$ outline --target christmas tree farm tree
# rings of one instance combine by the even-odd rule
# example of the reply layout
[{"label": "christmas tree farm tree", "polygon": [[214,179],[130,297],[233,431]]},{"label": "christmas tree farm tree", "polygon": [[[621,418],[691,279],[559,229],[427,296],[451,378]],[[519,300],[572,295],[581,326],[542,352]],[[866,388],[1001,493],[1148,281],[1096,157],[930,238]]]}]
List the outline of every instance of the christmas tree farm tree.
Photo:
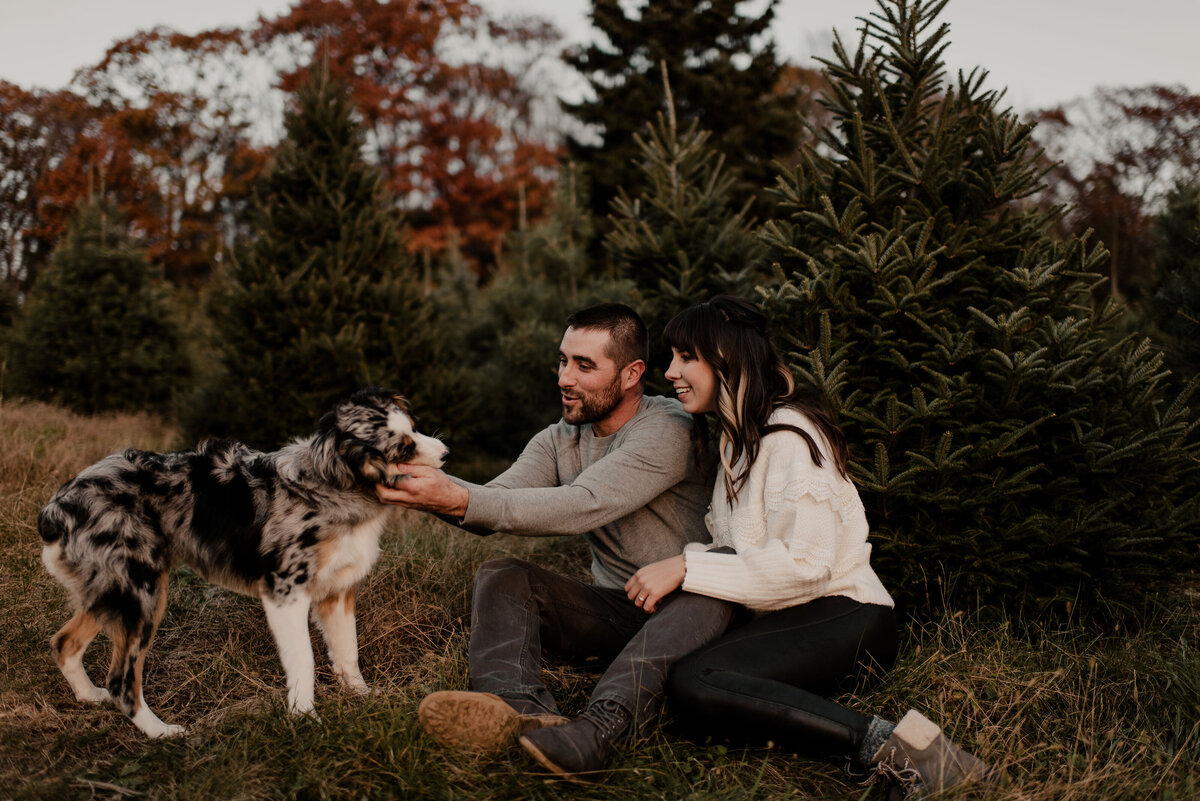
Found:
[{"label": "christmas tree farm tree", "polygon": [[192,434],[232,436],[265,448],[276,447],[289,437],[309,433],[320,416],[338,398],[364,385],[383,385],[402,391],[417,403],[434,395],[432,372],[434,341],[413,260],[401,244],[402,223],[378,170],[362,160],[364,134],[346,89],[330,80],[323,69],[315,69],[308,83],[297,93],[296,106],[285,118],[286,136],[256,192],[250,218],[251,238],[240,246],[226,289],[215,296],[213,306],[220,361],[188,424]]},{"label": "christmas tree farm tree", "polygon": [[999,108],[1000,93],[985,89],[982,71],[947,79],[942,58],[950,30],[936,21],[945,1],[879,0],[879,10],[864,19],[860,47],[851,54],[838,41],[826,71],[833,90],[825,102],[835,123],[779,187],[787,217],[769,223],[766,235],[780,279],[763,291],[798,376],[832,406],[852,445],[854,469],[874,532],[874,562],[894,593],[910,610],[949,603],[969,607],[992,604],[1030,611],[1132,607],[1147,590],[1198,565],[1197,480],[1200,452],[1187,400],[1168,391],[1160,357],[1144,338],[1117,335],[1118,306],[1093,307],[1091,285],[1104,248],[1084,239],[1054,240],[1050,225],[1062,209],[1039,209],[1026,202],[1042,179],[1028,125]]}]

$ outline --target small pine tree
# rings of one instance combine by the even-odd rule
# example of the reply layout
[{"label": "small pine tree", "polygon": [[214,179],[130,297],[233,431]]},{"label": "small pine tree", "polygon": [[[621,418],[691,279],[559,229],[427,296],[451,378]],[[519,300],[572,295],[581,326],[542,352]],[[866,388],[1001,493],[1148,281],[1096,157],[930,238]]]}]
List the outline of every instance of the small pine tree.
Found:
[{"label": "small pine tree", "polygon": [[576,164],[571,162],[562,166],[548,213],[536,226],[528,227],[523,224],[509,236],[515,273],[530,278],[535,277],[550,284],[554,293],[573,309],[578,306],[581,294],[592,281],[605,281],[605,276],[592,276],[593,267],[588,257],[588,248],[597,227],[589,206],[590,183]]},{"label": "small pine tree", "polygon": [[115,211],[100,200],[87,200],[80,205],[51,258],[51,265],[39,274],[26,303],[12,343],[15,392],[34,398],[59,403],[84,414],[112,410],[170,412],[177,392],[192,374],[177,320],[161,282],[161,271],[152,266],[144,252],[129,241]]},{"label": "small pine tree", "polygon": [[750,201],[735,210],[733,196],[735,176],[725,165],[725,158],[712,147],[709,136],[693,122],[680,134],[674,114],[658,115],[657,125],[647,126],[646,137],[638,136],[643,191],[633,200],[622,189],[610,217],[611,229],[603,241],[610,259],[635,286],[641,301],[640,309],[650,333],[654,364],[666,364],[659,339],[664,325],[680,310],[720,293],[749,294],[757,283],[766,278],[761,261],[764,249],[747,217]]},{"label": "small pine tree", "polygon": [[363,385],[389,385],[409,395],[421,414],[438,418],[452,411],[430,401],[454,396],[449,387],[441,387],[433,370],[435,344],[412,258],[401,245],[401,221],[379,171],[362,160],[364,134],[347,91],[319,68],[296,95],[296,104],[285,119],[286,138],[277,149],[270,169],[255,190],[250,216],[250,239],[240,245],[224,291],[217,292],[212,306],[219,338],[220,365],[189,419],[190,434],[232,436],[265,448],[308,432],[336,399]]},{"label": "small pine tree", "polygon": [[610,301],[633,303],[631,283],[591,269],[586,249],[595,225],[587,205],[586,188],[571,165],[565,166],[547,217],[538,224],[511,234],[504,271],[472,295],[456,288],[462,285],[448,275],[436,296],[440,315],[446,315],[446,330],[459,332],[457,363],[467,365],[472,377],[471,390],[479,408],[490,411],[477,416],[470,446],[493,457],[513,459],[532,435],[561,415],[561,401],[555,386],[556,354],[568,314],[591,304]]},{"label": "small pine tree", "polygon": [[948,83],[942,61],[949,27],[934,24],[946,1],[879,0],[879,10],[864,21],[862,41],[852,58],[837,41],[834,60],[827,63],[833,125],[780,187],[791,217],[766,226],[780,280],[763,293],[786,340],[794,372],[832,407],[852,444],[854,478],[860,487],[877,546],[872,560],[897,598],[911,609],[932,605],[993,603],[1033,611],[1070,608],[1080,600],[1134,603],[1147,588],[1197,564],[1197,443],[1186,399],[1167,395],[1160,358],[1144,340],[1113,337],[1117,306],[1092,307],[1090,282],[1105,252],[1081,239],[1055,242],[1049,232],[1061,209],[1039,210],[1022,204],[1041,181],[1028,126],[997,106],[999,94],[981,89],[985,75],[976,71]]},{"label": "small pine tree", "polygon": [[1169,197],[1166,210],[1155,220],[1158,239],[1157,266],[1160,282],[1150,305],[1151,317],[1168,338],[1166,353],[1168,366],[1186,381],[1200,373],[1200,183],[1185,183],[1176,187]]}]

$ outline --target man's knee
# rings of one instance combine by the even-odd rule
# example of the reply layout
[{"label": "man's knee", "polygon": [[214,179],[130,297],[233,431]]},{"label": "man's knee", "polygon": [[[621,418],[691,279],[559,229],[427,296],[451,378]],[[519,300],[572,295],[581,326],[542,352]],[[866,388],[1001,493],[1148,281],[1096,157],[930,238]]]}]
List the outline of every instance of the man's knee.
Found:
[{"label": "man's knee", "polygon": [[476,571],[474,589],[476,598],[487,597],[522,595],[529,595],[532,574],[536,567],[530,563],[515,557],[501,557],[485,561]]},{"label": "man's knee", "polygon": [[[686,592],[676,592],[664,598],[660,608],[651,618],[652,622],[675,629],[684,629],[701,644],[707,643],[724,632],[733,620],[737,607],[730,602],[707,596]],[[658,616],[660,620],[655,622],[654,616]]]}]

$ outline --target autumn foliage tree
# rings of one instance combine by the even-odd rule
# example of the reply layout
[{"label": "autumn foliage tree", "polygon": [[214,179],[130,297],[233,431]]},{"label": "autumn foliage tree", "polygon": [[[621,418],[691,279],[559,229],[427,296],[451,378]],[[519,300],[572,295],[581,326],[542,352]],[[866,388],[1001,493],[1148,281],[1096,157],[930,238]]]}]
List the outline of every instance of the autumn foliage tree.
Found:
[{"label": "autumn foliage tree", "polygon": [[1065,235],[1078,235],[1091,228],[1110,253],[1106,265],[1108,295],[1142,304],[1155,283],[1156,235],[1153,218],[1164,209],[1167,196],[1177,182],[1200,179],[1200,95],[1192,95],[1182,87],[1148,86],[1100,89],[1092,96],[1036,113],[1036,137],[1055,164],[1045,193],[1051,202],[1070,204],[1059,231]]},{"label": "autumn foliage tree", "polygon": [[313,54],[321,47],[332,75],[349,86],[365,125],[371,158],[383,169],[394,199],[413,223],[413,248],[440,251],[453,233],[478,269],[490,269],[504,235],[515,224],[518,199],[523,193],[529,215],[537,215],[553,177],[554,150],[529,122],[533,94],[524,79],[557,36],[545,22],[527,18],[508,25],[495,22],[467,0],[300,0],[280,16],[240,28],[214,29],[190,37],[164,28],[143,31],[113,45],[100,63],[79,72],[68,91],[36,94],[0,84],[0,243],[0,267],[6,282],[35,273],[81,198],[100,193],[121,210],[129,228],[174,283],[202,285],[243,226],[250,188],[278,134],[280,96],[303,84]]},{"label": "autumn foliage tree", "polygon": [[[441,253],[453,233],[464,253],[479,264],[490,265],[505,233],[515,226],[521,191],[529,214],[535,216],[547,198],[547,186],[554,178],[555,149],[532,135],[528,120],[532,91],[522,83],[522,74],[557,41],[557,33],[545,23],[527,19],[511,26],[486,18],[479,6],[467,0],[390,0],[300,0],[284,15],[264,22],[253,34],[259,47],[281,44],[293,48],[297,65],[280,73],[280,87],[290,91],[307,78],[307,54],[319,47],[327,59],[331,76],[348,84],[369,135],[369,143],[412,227],[412,247]],[[504,53],[513,65],[486,53]]]},{"label": "autumn foliage tree", "polygon": [[178,77],[179,71],[160,62],[151,70],[117,47],[100,64],[82,71],[71,88],[55,92],[26,92],[10,84],[0,85],[0,165],[3,169],[0,227],[6,280],[29,284],[46,258],[52,244],[62,236],[76,207],[87,198],[103,197],[120,211],[129,235],[142,243],[151,259],[162,266],[168,279],[177,284],[204,281],[221,249],[232,218],[243,210],[246,187],[263,162],[263,152],[247,142],[246,125],[215,109],[219,104],[195,86],[185,91],[170,88],[167,73]]},{"label": "autumn foliage tree", "polygon": [[230,129],[207,128],[196,123],[194,110],[189,108],[195,98],[157,97],[152,108],[119,108],[96,118],[83,132],[57,166],[37,186],[43,200],[34,234],[52,240],[62,231],[69,208],[87,191],[98,191],[118,206],[130,223],[130,232],[144,240],[149,256],[164,267],[167,277],[175,284],[200,283],[207,279],[217,253],[223,249],[221,196],[233,193],[236,182],[231,173],[242,168],[241,157],[249,155],[246,177],[254,175],[261,166],[261,155],[251,155]]},{"label": "autumn foliage tree", "polygon": [[48,259],[54,243],[65,229],[66,213],[52,231],[42,224],[44,195],[41,189],[52,173],[72,149],[82,132],[95,118],[94,110],[78,95],[69,91],[26,91],[11,83],[0,81],[0,286],[5,297],[14,298],[32,284],[40,268]]}]

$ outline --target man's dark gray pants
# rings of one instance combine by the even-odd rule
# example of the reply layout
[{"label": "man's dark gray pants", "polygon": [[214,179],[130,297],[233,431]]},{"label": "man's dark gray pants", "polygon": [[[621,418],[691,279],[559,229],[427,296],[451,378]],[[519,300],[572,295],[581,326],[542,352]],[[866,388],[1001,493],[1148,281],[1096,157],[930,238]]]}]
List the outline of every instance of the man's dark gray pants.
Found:
[{"label": "man's dark gray pants", "polygon": [[557,704],[541,680],[543,650],[578,664],[594,658],[609,664],[589,701],[613,700],[632,715],[635,731],[642,732],[658,716],[668,673],[674,662],[723,633],[737,608],[733,603],[677,590],[659,602],[657,610],[649,615],[627,598],[623,590],[596,587],[555,573],[520,559],[509,557],[486,561],[476,572],[469,646],[469,668],[473,690],[499,695],[522,714],[560,714]]}]

